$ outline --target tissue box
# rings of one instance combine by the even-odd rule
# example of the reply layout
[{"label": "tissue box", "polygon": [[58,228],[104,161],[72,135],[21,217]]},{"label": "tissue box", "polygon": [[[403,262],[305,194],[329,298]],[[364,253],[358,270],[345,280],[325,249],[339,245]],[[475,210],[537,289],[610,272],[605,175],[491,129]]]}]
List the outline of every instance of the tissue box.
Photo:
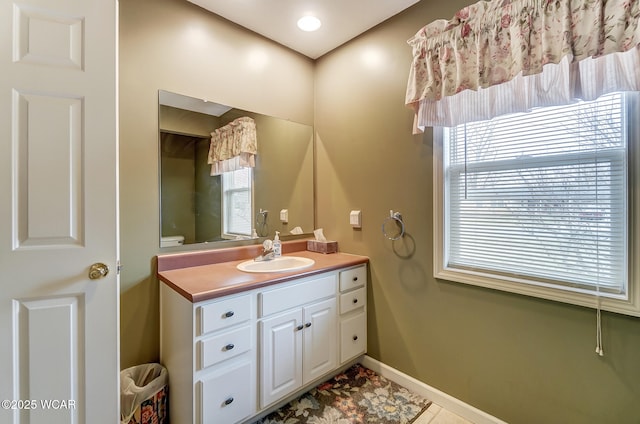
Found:
[{"label": "tissue box", "polygon": [[307,250],[310,251],[327,254],[330,253],[336,253],[338,250],[338,245],[337,241],[327,241],[307,240]]}]

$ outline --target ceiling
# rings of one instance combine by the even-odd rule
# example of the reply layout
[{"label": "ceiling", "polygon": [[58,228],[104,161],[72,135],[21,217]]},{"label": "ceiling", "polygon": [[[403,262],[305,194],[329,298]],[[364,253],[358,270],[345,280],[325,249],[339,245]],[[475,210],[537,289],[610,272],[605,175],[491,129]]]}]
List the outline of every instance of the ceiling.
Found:
[{"label": "ceiling", "polygon": [[[187,0],[224,18],[275,41],[313,59],[317,58],[418,2],[420,0],[231,0]],[[322,20],[322,25],[316,32],[306,32],[299,29],[296,23],[303,15],[312,15]]]},{"label": "ceiling", "polygon": [[209,101],[169,92],[163,90],[159,90],[159,104],[169,106],[180,109],[188,110],[218,117],[232,109],[232,108],[224,105]]}]

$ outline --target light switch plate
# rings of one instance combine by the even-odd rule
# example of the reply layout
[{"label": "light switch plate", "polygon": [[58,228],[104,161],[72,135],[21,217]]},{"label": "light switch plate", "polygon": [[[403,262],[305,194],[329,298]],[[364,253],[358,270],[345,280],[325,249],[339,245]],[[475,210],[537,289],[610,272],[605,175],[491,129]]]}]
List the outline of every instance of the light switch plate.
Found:
[{"label": "light switch plate", "polygon": [[288,222],[288,209],[282,209],[280,212],[280,218],[281,222],[286,223]]},{"label": "light switch plate", "polygon": [[361,228],[361,211],[359,210],[352,210],[350,213],[350,223],[353,228]]}]

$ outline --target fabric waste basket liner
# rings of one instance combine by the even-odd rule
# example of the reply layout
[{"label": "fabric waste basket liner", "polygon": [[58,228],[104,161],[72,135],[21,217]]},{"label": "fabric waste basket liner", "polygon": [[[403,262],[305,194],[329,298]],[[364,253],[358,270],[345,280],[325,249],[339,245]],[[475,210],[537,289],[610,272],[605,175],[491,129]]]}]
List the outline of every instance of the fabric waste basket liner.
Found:
[{"label": "fabric waste basket liner", "polygon": [[121,424],[163,424],[168,423],[168,371],[162,365],[155,363],[134,366],[120,371],[121,403]]}]

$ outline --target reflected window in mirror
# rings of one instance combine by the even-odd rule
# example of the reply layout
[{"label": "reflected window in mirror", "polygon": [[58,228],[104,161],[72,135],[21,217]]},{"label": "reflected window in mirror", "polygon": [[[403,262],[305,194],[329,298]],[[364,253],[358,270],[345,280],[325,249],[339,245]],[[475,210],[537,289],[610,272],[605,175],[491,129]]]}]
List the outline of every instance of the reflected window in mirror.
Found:
[{"label": "reflected window in mirror", "polygon": [[229,172],[222,173],[222,199],[223,203],[222,208],[224,216],[223,220],[224,224],[223,232],[225,237],[231,239],[240,237],[251,236],[252,230],[252,193],[251,188],[252,172],[251,168],[242,168],[238,170]]}]

